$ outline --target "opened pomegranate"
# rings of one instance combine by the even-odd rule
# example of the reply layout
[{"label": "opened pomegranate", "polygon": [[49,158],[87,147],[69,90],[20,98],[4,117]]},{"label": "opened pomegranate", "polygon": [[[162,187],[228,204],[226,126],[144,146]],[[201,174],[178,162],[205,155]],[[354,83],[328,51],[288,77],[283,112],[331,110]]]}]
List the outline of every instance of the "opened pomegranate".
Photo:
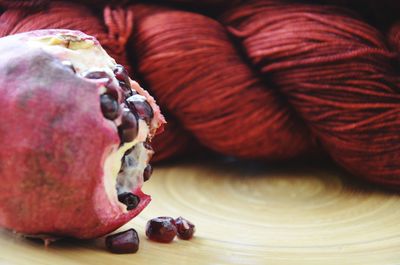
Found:
[{"label": "opened pomegranate", "polygon": [[0,216],[0,225],[20,233],[43,237],[56,236],[67,236],[86,239],[102,236],[116,229],[137,215],[150,202],[150,197],[142,192],[143,174],[148,180],[148,162],[153,153],[152,148],[147,148],[152,138],[165,122],[153,98],[135,82],[130,80],[125,69],[106,54],[96,39],[77,31],[63,30],[41,30],[0,38],[0,124]]}]

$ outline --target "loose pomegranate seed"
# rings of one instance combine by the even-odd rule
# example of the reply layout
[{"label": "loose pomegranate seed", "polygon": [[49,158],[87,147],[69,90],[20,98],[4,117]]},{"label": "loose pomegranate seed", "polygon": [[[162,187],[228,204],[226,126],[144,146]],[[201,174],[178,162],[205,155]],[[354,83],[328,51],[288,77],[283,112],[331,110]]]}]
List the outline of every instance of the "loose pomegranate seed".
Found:
[{"label": "loose pomegranate seed", "polygon": [[163,243],[168,243],[172,241],[175,237],[177,233],[177,229],[175,225],[175,221],[173,218],[169,217],[158,217],[152,219],[147,222],[146,229],[146,236],[151,240]]},{"label": "loose pomegranate seed", "polygon": [[106,237],[106,247],[113,253],[121,254],[130,253],[135,253],[138,251],[139,247],[139,238],[137,232],[133,229],[129,229],[129,230],[111,235]]},{"label": "loose pomegranate seed", "polygon": [[126,142],[130,142],[134,140],[136,137],[138,133],[138,122],[136,116],[128,109],[124,108],[122,115],[122,122],[120,126],[118,127],[119,133],[120,138],[122,143]]},{"label": "loose pomegranate seed", "polygon": [[126,205],[128,211],[131,210],[135,209],[138,205],[140,201],[139,197],[129,192],[123,192],[125,193],[118,194],[118,200],[122,203]]},{"label": "loose pomegranate seed", "polygon": [[182,217],[179,217],[175,219],[176,229],[177,227],[177,236],[181,239],[188,240],[192,238],[195,232],[195,225]]},{"label": "loose pomegranate seed", "polygon": [[145,181],[149,180],[152,174],[153,170],[151,165],[149,163],[145,168],[143,174],[143,180]]},{"label": "loose pomegranate seed", "polygon": [[100,101],[102,113],[103,113],[104,117],[108,119],[113,120],[118,117],[119,111],[119,105],[117,101],[111,96],[107,94],[104,94],[100,96]]},{"label": "loose pomegranate seed", "polygon": [[128,107],[130,108],[132,112],[136,112],[138,114],[139,118],[145,120],[149,124],[154,115],[153,111],[150,105],[145,99],[143,96],[139,95],[133,95],[126,100]]}]

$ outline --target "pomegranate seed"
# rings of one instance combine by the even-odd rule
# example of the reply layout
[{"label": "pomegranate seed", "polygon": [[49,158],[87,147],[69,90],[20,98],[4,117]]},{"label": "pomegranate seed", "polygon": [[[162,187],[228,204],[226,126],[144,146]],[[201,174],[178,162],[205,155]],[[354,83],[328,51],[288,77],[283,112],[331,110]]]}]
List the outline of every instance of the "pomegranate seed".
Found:
[{"label": "pomegranate seed", "polygon": [[128,106],[131,110],[132,112],[136,112],[140,118],[144,120],[149,124],[154,115],[153,111],[150,105],[145,99],[143,96],[139,95],[133,95],[126,100]]},{"label": "pomegranate seed", "polygon": [[113,71],[115,75],[115,76],[119,82],[120,87],[125,91],[127,96],[129,96],[133,94],[133,92],[131,89],[130,81],[129,79],[129,75],[125,68],[121,65],[117,64]]},{"label": "pomegranate seed", "polygon": [[111,82],[111,77],[104,71],[89,71],[91,72],[86,72],[84,75],[85,78],[89,79],[93,79],[97,80],[102,81],[102,82],[107,84]]},{"label": "pomegranate seed", "polygon": [[117,101],[111,96],[107,94],[104,94],[100,96],[100,101],[102,113],[103,113],[104,117],[108,119],[113,120],[118,117],[119,111],[119,105]]},{"label": "pomegranate seed", "polygon": [[122,118],[122,122],[120,126],[118,127],[120,138],[122,143],[126,142],[130,142],[134,140],[136,137],[138,133],[138,122],[136,116],[128,109],[124,109],[123,111]]},{"label": "pomegranate seed", "polygon": [[124,81],[120,81],[118,82],[120,87],[124,90],[126,98],[127,97],[128,97],[134,94],[132,88],[131,90],[131,86],[130,83],[125,83]]},{"label": "pomegranate seed", "polygon": [[113,85],[115,84],[110,83],[106,85],[106,94],[108,94],[115,98],[116,100],[119,99],[119,95],[118,91],[121,89],[115,86]]},{"label": "pomegranate seed", "polygon": [[176,228],[174,219],[170,217],[159,217],[151,219],[147,222],[146,229],[146,236],[151,240],[163,243],[167,243],[172,242],[175,237],[177,233],[177,229]]},{"label": "pomegranate seed", "polygon": [[191,239],[193,236],[195,232],[195,225],[189,221],[182,217],[179,217],[175,219],[175,222],[177,230],[177,235],[180,239],[187,240]]},{"label": "pomegranate seed", "polygon": [[118,200],[122,203],[126,205],[128,211],[131,210],[135,209],[138,205],[140,201],[140,198],[137,196],[129,192],[123,192],[125,193],[118,194]]},{"label": "pomegranate seed", "polygon": [[143,174],[143,180],[145,181],[149,180],[152,174],[153,170],[151,165],[149,163],[145,168]]},{"label": "pomegranate seed", "polygon": [[122,81],[128,83],[129,79],[129,75],[127,71],[123,65],[117,64],[114,69],[113,71],[117,80]]},{"label": "pomegranate seed", "polygon": [[148,141],[147,141],[143,143],[143,145],[147,150],[154,151],[154,150],[151,145]]},{"label": "pomegranate seed", "polygon": [[106,247],[113,253],[121,254],[130,253],[135,253],[138,251],[139,247],[139,238],[137,232],[133,229],[129,229],[129,230],[122,232],[117,233],[106,237],[105,244],[106,242]]}]

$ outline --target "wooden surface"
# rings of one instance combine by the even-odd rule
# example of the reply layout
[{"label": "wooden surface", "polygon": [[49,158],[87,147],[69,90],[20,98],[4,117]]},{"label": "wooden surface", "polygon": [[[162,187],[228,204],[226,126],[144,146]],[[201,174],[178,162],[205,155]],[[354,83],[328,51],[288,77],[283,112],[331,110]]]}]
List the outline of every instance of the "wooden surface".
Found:
[{"label": "wooden surface", "polygon": [[[151,180],[145,186],[145,191],[153,195],[153,202],[140,216],[126,226],[136,228],[141,238],[140,251],[136,254],[122,255],[111,254],[103,249],[102,240],[88,242],[70,241],[60,241],[45,249],[41,243],[15,236],[10,231],[0,230],[0,265],[29,264],[96,264],[101,265],[142,264],[285,264],[341,264],[400,264],[400,196],[356,185],[345,181],[349,176],[335,169],[320,167],[292,166],[289,170],[284,166],[263,166],[254,164],[232,163],[208,163],[195,161],[158,166]],[[193,221],[197,226],[196,238],[190,241],[175,240],[172,244],[161,244],[148,241],[144,235],[144,226],[148,219],[159,215],[183,216]]]}]

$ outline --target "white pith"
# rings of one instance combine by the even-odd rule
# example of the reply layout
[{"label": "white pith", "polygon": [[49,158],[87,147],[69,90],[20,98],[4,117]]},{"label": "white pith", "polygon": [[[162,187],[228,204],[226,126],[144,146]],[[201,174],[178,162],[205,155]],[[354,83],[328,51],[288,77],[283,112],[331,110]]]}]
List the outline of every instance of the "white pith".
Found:
[{"label": "white pith", "polygon": [[[139,119],[138,128],[139,128],[137,137],[131,142],[125,143],[121,146],[115,146],[111,152],[106,158],[103,166],[105,190],[111,202],[126,213],[126,206],[118,201],[117,193],[128,192],[134,192],[143,186],[143,172],[148,162],[149,157],[153,152],[144,147],[143,143],[147,140],[150,130],[145,121]],[[107,72],[112,79],[113,85],[118,87],[118,81],[115,77],[113,71],[116,65],[115,60],[109,56],[101,46],[89,39],[83,39],[78,36],[58,35],[36,37],[30,44],[41,48],[62,61],[67,61],[71,62],[78,76],[82,76],[85,72],[98,70]],[[133,147],[132,152],[125,157],[135,162],[129,167],[120,172],[121,166],[121,160],[124,156],[125,152]],[[106,122],[113,123],[116,129],[121,123],[121,115],[113,121],[106,120]],[[103,86],[99,86],[98,91],[99,95],[104,94],[107,89]]]}]

